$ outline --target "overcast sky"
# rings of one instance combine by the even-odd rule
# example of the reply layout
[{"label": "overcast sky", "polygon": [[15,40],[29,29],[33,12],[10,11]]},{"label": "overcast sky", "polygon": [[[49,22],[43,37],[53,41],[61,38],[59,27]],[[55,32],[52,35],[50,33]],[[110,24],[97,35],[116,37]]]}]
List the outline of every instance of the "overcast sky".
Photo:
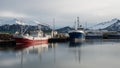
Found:
[{"label": "overcast sky", "polygon": [[53,18],[55,18],[56,26],[64,26],[68,25],[72,26],[74,23],[76,17],[79,16],[81,24],[85,24],[86,21],[89,24],[93,24],[97,23],[102,22],[113,19],[114,18],[120,18],[120,0],[0,0],[0,16],[5,17],[23,17],[28,18],[39,19],[40,21],[41,22],[51,24],[53,23]]}]

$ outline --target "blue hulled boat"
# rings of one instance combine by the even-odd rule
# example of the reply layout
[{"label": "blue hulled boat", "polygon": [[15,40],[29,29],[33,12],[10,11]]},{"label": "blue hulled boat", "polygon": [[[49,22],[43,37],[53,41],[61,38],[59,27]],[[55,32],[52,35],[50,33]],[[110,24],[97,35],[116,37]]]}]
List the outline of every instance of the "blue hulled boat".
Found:
[{"label": "blue hulled boat", "polygon": [[[78,42],[77,41],[85,40],[85,33],[83,28],[81,27],[83,26],[79,26],[79,17],[77,17],[77,24],[75,23],[75,30],[69,31],[69,36],[70,40]],[[76,26],[77,25],[77,28]]]},{"label": "blue hulled boat", "polygon": [[73,30],[75,31],[70,31],[69,33],[69,37],[74,39],[75,38],[85,38],[85,34],[84,31],[80,30]]}]

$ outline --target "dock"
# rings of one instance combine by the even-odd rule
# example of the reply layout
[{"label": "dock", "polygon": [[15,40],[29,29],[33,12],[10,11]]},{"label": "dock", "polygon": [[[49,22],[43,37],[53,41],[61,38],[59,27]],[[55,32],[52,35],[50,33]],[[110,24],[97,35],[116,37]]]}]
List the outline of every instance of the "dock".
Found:
[{"label": "dock", "polygon": [[16,44],[15,40],[0,40],[0,47],[5,46],[15,46]]},{"label": "dock", "polygon": [[86,39],[120,39],[120,35],[104,35],[102,36],[86,36]]},{"label": "dock", "polygon": [[15,40],[14,40],[12,35],[10,34],[5,33],[7,34],[2,34],[1,32],[0,37],[0,46],[12,46],[16,45],[16,44]]},{"label": "dock", "polygon": [[[6,34],[0,34],[0,46],[4,46],[7,45],[12,46],[16,45],[16,41],[12,38],[12,35]],[[92,36],[88,35],[90,36],[86,35],[85,39],[120,39],[120,35],[118,34],[106,34],[101,36],[99,35],[90,35]],[[59,37],[49,38],[48,41],[50,43],[54,42],[52,43],[61,42],[69,42],[70,41],[69,37],[66,37],[62,36],[64,37]]]},{"label": "dock", "polygon": [[51,43],[52,42],[68,42],[69,40],[69,38],[51,38],[47,41]]}]

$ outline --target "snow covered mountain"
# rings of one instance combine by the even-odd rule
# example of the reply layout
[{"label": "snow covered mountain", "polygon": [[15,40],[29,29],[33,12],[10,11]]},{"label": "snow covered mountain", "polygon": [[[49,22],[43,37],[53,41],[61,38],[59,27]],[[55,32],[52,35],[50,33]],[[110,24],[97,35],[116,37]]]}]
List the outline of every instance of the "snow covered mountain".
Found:
[{"label": "snow covered mountain", "polygon": [[32,18],[19,18],[7,17],[0,17],[0,25],[9,24],[10,25],[15,24],[19,24],[15,22],[18,21],[20,21],[24,23],[26,25],[35,25],[40,24],[49,26],[48,25],[48,24],[40,22],[40,20],[36,20]]},{"label": "snow covered mountain", "polygon": [[92,29],[103,29],[111,31],[119,31],[120,29],[120,20],[115,18],[116,19],[113,19],[110,21],[105,22],[101,23],[98,24],[91,27],[89,28]]},{"label": "snow covered mountain", "polygon": [[[52,30],[49,25],[41,23],[38,22],[38,21],[27,19],[23,19],[9,18],[5,17],[4,19],[4,17],[0,17],[0,32],[10,32],[15,33],[16,31],[20,31],[22,25],[23,28],[28,28],[28,30],[28,31],[37,30],[39,29],[38,24],[40,26],[41,30],[43,30],[45,32],[51,31]],[[36,22],[37,22],[37,23],[36,24]],[[28,26],[29,26],[30,27],[28,27]]]}]

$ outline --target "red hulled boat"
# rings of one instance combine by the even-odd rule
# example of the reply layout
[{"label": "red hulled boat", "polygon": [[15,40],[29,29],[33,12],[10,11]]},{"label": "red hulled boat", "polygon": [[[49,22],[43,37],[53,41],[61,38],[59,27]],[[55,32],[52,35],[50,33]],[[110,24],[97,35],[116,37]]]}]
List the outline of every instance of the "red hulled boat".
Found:
[{"label": "red hulled boat", "polygon": [[[38,24],[38,30],[34,31],[31,31],[27,32],[25,31],[29,28],[26,28],[24,31],[22,26],[21,27],[21,31],[20,32],[16,32],[14,36],[13,36],[16,41],[16,43],[33,43],[31,44],[36,43],[48,43],[48,38],[43,32],[43,30],[42,32],[40,26],[42,25]],[[15,22],[21,25],[25,25],[24,24],[24,23],[18,20]],[[28,25],[28,27],[29,27],[29,26]]]},{"label": "red hulled boat", "polygon": [[26,34],[22,35],[23,34],[17,34],[17,32],[14,36],[15,41],[16,39],[16,43],[32,43],[30,44],[38,43],[42,43],[40,44],[44,43],[48,43],[48,38],[45,34],[44,35],[42,31],[32,31],[34,32],[30,32],[30,34]]}]

